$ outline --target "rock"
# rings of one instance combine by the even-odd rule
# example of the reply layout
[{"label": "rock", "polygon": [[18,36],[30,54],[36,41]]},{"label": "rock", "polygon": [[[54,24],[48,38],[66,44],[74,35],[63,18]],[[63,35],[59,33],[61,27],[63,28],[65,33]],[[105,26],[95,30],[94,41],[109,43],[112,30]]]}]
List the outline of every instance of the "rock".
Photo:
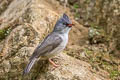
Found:
[{"label": "rock", "polygon": [[10,62],[8,60],[4,60],[2,64],[2,66],[5,68],[3,69],[5,72],[9,72],[11,68]]},{"label": "rock", "polygon": [[[2,39],[3,45],[2,43],[3,46],[0,52],[2,52],[0,54],[4,54],[5,55],[0,58],[0,80],[6,80],[4,79],[13,80],[18,80],[23,78],[22,75],[23,70],[27,64],[29,59],[35,48],[50,31],[52,30],[55,23],[59,16],[57,16],[62,14],[64,8],[58,4],[59,3],[54,0],[13,0],[4,11],[5,12],[0,15],[0,18],[4,19],[5,22],[1,23],[0,28],[1,30],[7,28],[11,28],[11,30],[7,37],[3,40]],[[57,61],[60,66],[54,70],[52,68],[53,66],[48,64],[48,61],[38,61],[38,62],[33,68],[30,73],[31,74],[26,75],[24,80],[50,80],[105,80],[104,78],[98,75],[91,72],[91,66],[87,63],[68,56],[69,55],[64,54],[60,54],[58,57]],[[67,45],[72,47],[73,43],[78,46],[79,44],[83,46],[87,35],[87,29],[86,29],[82,26],[76,22],[74,21],[75,22],[75,26],[70,33],[70,36],[75,38],[71,38],[69,44]],[[68,15],[70,10],[66,8]]]},{"label": "rock", "polygon": [[[53,65],[49,65],[49,66],[48,70],[42,75],[40,73],[38,79],[44,80],[48,79],[47,80],[100,80],[94,75],[96,74],[93,74],[89,71],[91,67],[88,63],[81,61],[78,60],[69,56],[64,53],[62,53],[56,57],[58,58],[57,60],[57,64],[61,65],[57,68],[53,70],[52,71]],[[89,76],[89,79],[88,78]]]},{"label": "rock", "polygon": [[[24,77],[24,79],[30,78],[28,79],[45,80],[100,80],[104,78],[100,78],[102,77],[96,75],[96,74],[91,73],[90,69],[91,70],[92,69],[90,65],[87,63],[83,61],[78,60],[65,54],[66,53],[63,53],[59,54],[56,58],[52,59],[56,61],[57,60],[56,64],[60,65],[59,66],[59,67],[54,69],[53,66],[54,65],[49,64],[49,65],[44,63],[43,65],[41,61],[40,65],[39,66],[38,64],[39,62],[36,63],[37,65],[33,68],[37,70],[35,71],[31,70],[30,74],[29,75]],[[41,72],[41,69],[44,69],[44,71],[42,70]],[[30,76],[30,75],[34,75],[35,76]],[[40,73],[35,72],[37,71]],[[41,64],[43,66],[40,66]],[[38,66],[40,67],[38,68],[37,68]],[[38,73],[37,74],[37,75],[34,74]],[[36,77],[38,78],[35,78]]]}]

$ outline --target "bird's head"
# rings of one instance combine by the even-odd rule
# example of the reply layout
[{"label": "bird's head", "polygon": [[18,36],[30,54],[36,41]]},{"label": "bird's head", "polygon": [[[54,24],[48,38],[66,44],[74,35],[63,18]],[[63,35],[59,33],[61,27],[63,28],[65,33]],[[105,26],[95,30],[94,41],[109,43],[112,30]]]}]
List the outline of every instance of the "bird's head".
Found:
[{"label": "bird's head", "polygon": [[59,19],[55,25],[54,30],[52,31],[57,32],[64,33],[68,33],[71,28],[73,25],[68,16],[64,13],[60,19]]}]

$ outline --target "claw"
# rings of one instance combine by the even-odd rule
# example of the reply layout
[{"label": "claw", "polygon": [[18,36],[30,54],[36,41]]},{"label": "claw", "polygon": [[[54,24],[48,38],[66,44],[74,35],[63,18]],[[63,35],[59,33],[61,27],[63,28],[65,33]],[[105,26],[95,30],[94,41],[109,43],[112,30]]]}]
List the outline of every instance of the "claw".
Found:
[{"label": "claw", "polygon": [[49,62],[56,68],[60,65],[55,64],[49,57]]}]

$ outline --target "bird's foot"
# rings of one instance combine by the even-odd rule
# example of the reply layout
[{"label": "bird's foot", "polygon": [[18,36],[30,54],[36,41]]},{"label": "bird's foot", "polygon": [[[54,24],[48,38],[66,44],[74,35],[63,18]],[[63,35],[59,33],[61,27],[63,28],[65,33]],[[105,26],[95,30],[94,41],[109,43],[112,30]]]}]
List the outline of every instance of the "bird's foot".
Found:
[{"label": "bird's foot", "polygon": [[49,57],[49,62],[56,68],[60,66],[56,64],[55,64]]}]

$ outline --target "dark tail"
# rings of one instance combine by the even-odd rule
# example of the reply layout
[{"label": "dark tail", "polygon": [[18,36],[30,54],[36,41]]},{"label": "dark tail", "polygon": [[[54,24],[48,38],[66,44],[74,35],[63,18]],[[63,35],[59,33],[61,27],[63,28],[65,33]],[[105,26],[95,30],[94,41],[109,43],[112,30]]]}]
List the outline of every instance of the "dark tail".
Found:
[{"label": "dark tail", "polygon": [[23,72],[23,75],[27,74],[27,72],[28,74],[34,64],[36,60],[36,58],[32,58],[34,59],[30,60],[29,64],[27,65]]}]

